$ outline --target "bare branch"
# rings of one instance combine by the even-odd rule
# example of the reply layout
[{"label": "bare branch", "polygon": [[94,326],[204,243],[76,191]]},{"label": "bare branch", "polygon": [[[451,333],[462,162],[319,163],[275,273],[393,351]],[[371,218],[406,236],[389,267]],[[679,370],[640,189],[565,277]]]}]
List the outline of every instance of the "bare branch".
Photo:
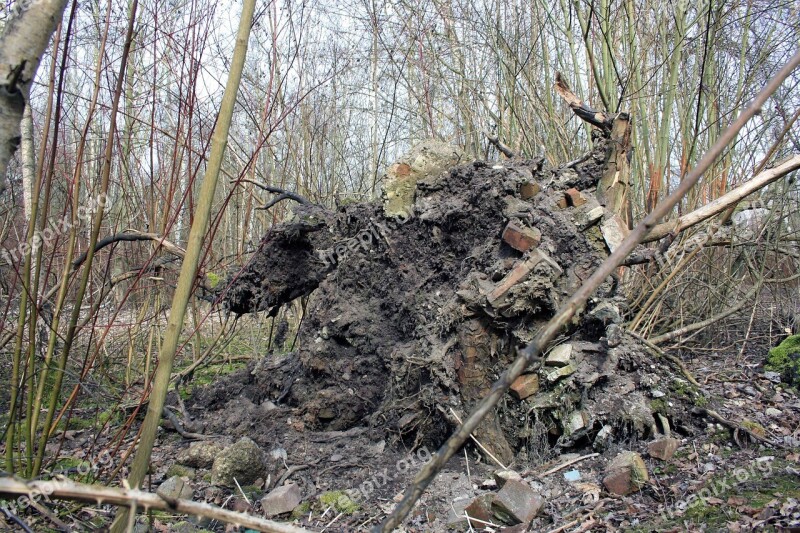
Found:
[{"label": "bare branch", "polygon": [[209,504],[179,499],[165,498],[159,495],[139,490],[129,490],[99,485],[90,485],[73,482],[69,480],[45,481],[25,481],[9,477],[0,478],[0,497],[6,498],[11,497],[26,496],[32,499],[46,496],[50,498],[98,503],[102,502],[133,509],[137,507],[148,509],[167,510],[189,515],[206,517],[228,523],[246,527],[259,531],[273,533],[307,533],[307,530],[242,513],[227,510]]},{"label": "bare branch", "polygon": [[654,226],[650,232],[644,237],[643,242],[651,242],[671,234],[676,234],[717,214],[734,205],[750,194],[776,181],[787,174],[800,168],[800,154],[790,157],[774,167],[764,171],[740,186],[702,207],[677,219]]},{"label": "bare branch", "polygon": [[[94,251],[96,252],[109,245],[118,242],[127,242],[151,240],[157,242],[168,251],[179,257],[184,257],[185,251],[181,248],[160,236],[152,233],[124,232],[109,236],[97,242]],[[72,269],[76,269],[86,260],[87,252],[84,252],[72,262]]]},{"label": "bare branch", "polygon": [[265,206],[259,209],[268,209],[279,202],[286,199],[291,199],[303,205],[314,205],[313,202],[298,194],[281,188],[261,183],[255,180],[247,179],[243,179],[239,180],[234,180],[234,183],[240,182],[250,183],[262,189],[275,194],[280,195]]},{"label": "bare branch", "polygon": [[512,149],[500,141],[498,137],[490,135],[487,131],[483,132],[487,139],[494,147],[504,155],[509,158],[513,158],[517,155]]}]

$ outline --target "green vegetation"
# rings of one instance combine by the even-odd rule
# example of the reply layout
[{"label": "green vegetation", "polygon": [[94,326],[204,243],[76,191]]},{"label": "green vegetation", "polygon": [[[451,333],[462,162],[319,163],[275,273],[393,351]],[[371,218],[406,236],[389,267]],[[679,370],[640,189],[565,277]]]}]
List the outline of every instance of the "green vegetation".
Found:
[{"label": "green vegetation", "polygon": [[294,519],[299,519],[305,517],[311,510],[311,506],[310,502],[302,502],[302,503],[292,511],[291,516]]},{"label": "green vegetation", "polygon": [[800,485],[797,484],[795,476],[786,470],[787,461],[776,459],[770,463],[761,465],[751,462],[722,471],[711,478],[691,496],[683,501],[687,504],[684,513],[680,512],[675,502],[659,517],[630,530],[639,533],[676,529],[685,530],[691,525],[704,526],[710,531],[727,531],[727,524],[739,520],[741,502],[752,509],[760,509],[775,501],[784,502],[790,499],[800,499]]},{"label": "green vegetation", "polygon": [[206,277],[208,281],[209,288],[214,289],[218,286],[222,279],[219,275],[213,272],[207,272]]},{"label": "green vegetation", "polygon": [[333,507],[338,512],[347,515],[352,514],[359,510],[359,505],[355,502],[343,491],[331,491],[323,493],[319,497],[319,502],[323,508]]},{"label": "green vegetation", "polygon": [[795,385],[800,384],[800,334],[787,337],[778,347],[770,349],[767,359],[766,370],[779,372],[783,381],[789,384]]},{"label": "green vegetation", "polygon": [[699,388],[687,381],[679,378],[675,378],[669,387],[674,393],[678,397],[691,402],[698,407],[705,407],[709,402],[708,398],[701,392]]}]

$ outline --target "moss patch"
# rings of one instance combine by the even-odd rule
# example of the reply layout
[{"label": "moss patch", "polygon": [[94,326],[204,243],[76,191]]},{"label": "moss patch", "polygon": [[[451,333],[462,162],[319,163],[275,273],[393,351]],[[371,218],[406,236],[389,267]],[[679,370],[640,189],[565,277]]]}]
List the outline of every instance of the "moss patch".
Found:
[{"label": "moss patch", "polygon": [[800,333],[787,338],[776,347],[770,350],[767,359],[767,363],[764,368],[771,371],[779,372],[783,381],[789,384],[795,385],[800,384]]},{"label": "moss patch", "polygon": [[323,508],[333,507],[338,512],[347,515],[355,513],[359,508],[358,504],[351,499],[344,491],[331,491],[323,493],[319,497],[319,502]]}]

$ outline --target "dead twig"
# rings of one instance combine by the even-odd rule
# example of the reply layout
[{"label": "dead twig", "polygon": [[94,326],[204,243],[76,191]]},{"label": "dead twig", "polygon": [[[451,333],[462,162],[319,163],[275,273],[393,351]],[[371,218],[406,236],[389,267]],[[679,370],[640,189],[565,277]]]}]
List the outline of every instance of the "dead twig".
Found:
[{"label": "dead twig", "polygon": [[125,507],[138,507],[150,509],[173,511],[183,514],[206,517],[223,522],[237,525],[268,533],[308,533],[308,530],[242,513],[227,510],[209,504],[179,499],[165,498],[155,494],[139,490],[116,488],[78,483],[66,479],[49,481],[26,481],[8,477],[0,479],[0,496],[7,497],[25,496],[31,499],[46,496],[50,498],[109,504]]},{"label": "dead twig", "polygon": [[500,141],[498,136],[493,136],[486,131],[484,131],[483,134],[492,145],[500,152],[508,158],[512,158],[517,155],[512,149]]},{"label": "dead twig", "polygon": [[560,72],[557,72],[556,75],[554,87],[557,93],[563,98],[578,117],[596,127],[609,132],[611,131],[614,117],[604,112],[597,111],[581,100],[578,96],[573,93],[564,80]]},{"label": "dead twig", "polygon": [[572,459],[556,466],[539,475],[539,477],[544,477],[552,474],[572,465],[587,459],[599,456],[599,453],[592,453]]},{"label": "dead twig", "polygon": [[707,416],[713,419],[735,431],[741,431],[747,434],[754,440],[770,445],[770,446],[782,448],[783,446],[779,443],[758,435],[746,427],[723,417],[715,411],[699,407],[695,407],[692,411],[696,414]]},{"label": "dead twig", "polygon": [[238,180],[233,180],[232,183],[249,183],[269,192],[279,195],[263,206],[257,208],[257,209],[266,210],[283,200],[290,199],[298,203],[305,205],[313,205],[315,204],[299,194],[277,187],[261,183],[255,180],[247,179],[242,179]]},{"label": "dead twig", "polygon": [[643,343],[648,348],[658,357],[663,358],[671,362],[678,367],[686,379],[695,386],[702,387],[693,375],[680,359],[663,351],[650,341],[639,335],[627,329],[622,330],[627,334]]}]

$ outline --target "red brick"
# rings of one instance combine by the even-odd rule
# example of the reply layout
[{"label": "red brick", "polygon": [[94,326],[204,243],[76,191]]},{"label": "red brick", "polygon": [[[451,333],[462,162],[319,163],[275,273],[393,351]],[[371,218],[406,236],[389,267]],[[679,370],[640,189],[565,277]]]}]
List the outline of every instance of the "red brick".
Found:
[{"label": "red brick", "polygon": [[522,400],[538,392],[539,388],[539,379],[537,374],[525,374],[518,377],[512,384],[510,388],[512,395],[517,399]]},{"label": "red brick", "polygon": [[531,488],[523,482],[512,480],[508,480],[501,490],[497,493],[492,504],[494,515],[504,522],[511,525],[518,524],[529,524],[533,519],[542,507],[544,503],[543,499]]},{"label": "red brick", "polygon": [[511,220],[507,225],[503,232],[502,237],[505,242],[514,249],[522,252],[526,252],[532,248],[537,247],[541,241],[541,232],[534,228],[524,227]]},{"label": "red brick", "polygon": [[587,201],[583,196],[581,192],[574,188],[571,188],[566,191],[565,196],[567,200],[569,205],[576,207],[580,206],[586,203]]},{"label": "red brick", "polygon": [[478,519],[474,521],[470,519],[470,523],[475,529],[482,530],[488,523],[492,523],[493,516],[492,513],[492,502],[495,496],[494,493],[488,493],[477,497],[465,508],[466,514],[472,519]]}]

